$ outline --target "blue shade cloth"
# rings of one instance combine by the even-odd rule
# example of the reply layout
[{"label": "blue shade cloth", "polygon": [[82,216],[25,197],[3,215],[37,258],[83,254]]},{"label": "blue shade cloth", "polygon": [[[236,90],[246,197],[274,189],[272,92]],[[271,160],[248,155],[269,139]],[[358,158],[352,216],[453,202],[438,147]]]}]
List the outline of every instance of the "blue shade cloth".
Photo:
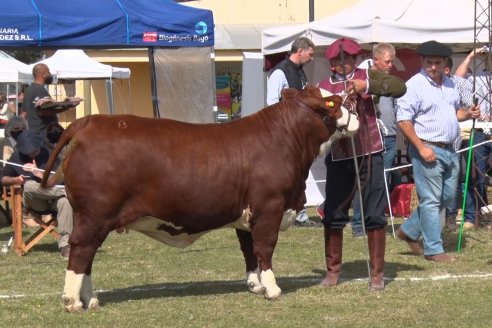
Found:
[{"label": "blue shade cloth", "polygon": [[61,1],[57,0],[0,0],[0,23],[0,47],[19,46],[71,47],[76,46],[101,46],[178,47],[214,46],[214,28],[212,11],[185,6],[168,0],[100,0],[96,1],[80,0]]}]

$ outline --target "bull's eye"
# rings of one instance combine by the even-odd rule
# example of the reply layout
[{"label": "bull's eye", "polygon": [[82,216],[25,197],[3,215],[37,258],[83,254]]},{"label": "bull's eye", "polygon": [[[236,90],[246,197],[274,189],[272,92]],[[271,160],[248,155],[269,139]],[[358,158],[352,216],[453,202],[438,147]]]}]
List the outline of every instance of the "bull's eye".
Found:
[{"label": "bull's eye", "polygon": [[334,102],[333,101],[329,101],[325,103],[327,107],[334,107]]}]

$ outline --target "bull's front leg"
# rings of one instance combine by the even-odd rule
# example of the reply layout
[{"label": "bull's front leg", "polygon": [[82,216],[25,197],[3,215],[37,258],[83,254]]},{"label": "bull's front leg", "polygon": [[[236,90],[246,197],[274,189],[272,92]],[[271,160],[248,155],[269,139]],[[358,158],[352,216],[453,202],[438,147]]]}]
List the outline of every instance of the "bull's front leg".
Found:
[{"label": "bull's front leg", "polygon": [[279,219],[277,223],[271,222],[274,220],[267,220],[267,218],[271,218],[278,217],[273,213],[262,217],[258,217],[256,222],[252,228],[251,237],[252,235],[253,251],[258,262],[260,273],[260,282],[264,289],[264,297],[270,300],[279,298],[281,294],[281,290],[277,285],[275,276],[272,270],[272,257],[277,241],[281,218],[279,214]]},{"label": "bull's front leg", "polygon": [[248,288],[253,293],[261,295],[264,293],[264,289],[260,281],[260,272],[258,266],[258,262],[254,254],[251,233],[247,231],[236,229],[236,234],[239,240],[241,249],[245,260],[246,268],[246,280]]}]

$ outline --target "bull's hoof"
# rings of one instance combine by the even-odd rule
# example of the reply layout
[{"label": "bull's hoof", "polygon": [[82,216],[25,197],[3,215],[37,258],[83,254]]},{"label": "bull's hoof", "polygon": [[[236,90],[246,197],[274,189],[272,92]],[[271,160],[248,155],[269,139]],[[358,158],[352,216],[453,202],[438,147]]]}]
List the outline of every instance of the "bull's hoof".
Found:
[{"label": "bull's hoof", "polygon": [[72,298],[67,297],[63,297],[63,302],[65,310],[70,313],[82,312],[84,310],[83,307],[83,303],[79,301],[77,302]]},{"label": "bull's hoof", "polygon": [[258,283],[251,281],[249,282],[248,283],[248,289],[251,290],[249,291],[258,295],[263,295],[265,291],[265,290],[258,281]]},{"label": "bull's hoof", "polygon": [[269,300],[275,300],[279,298],[281,294],[281,290],[279,287],[275,287],[275,288],[266,289],[265,292],[265,298]]},{"label": "bull's hoof", "polygon": [[260,283],[259,276],[259,270],[257,269],[253,271],[246,272],[246,277],[248,289],[251,290],[249,291],[258,295],[262,295],[264,294],[264,290],[262,284]]},{"label": "bull's hoof", "polygon": [[91,298],[91,299],[87,307],[88,310],[94,311],[98,311],[102,309],[97,298]]}]

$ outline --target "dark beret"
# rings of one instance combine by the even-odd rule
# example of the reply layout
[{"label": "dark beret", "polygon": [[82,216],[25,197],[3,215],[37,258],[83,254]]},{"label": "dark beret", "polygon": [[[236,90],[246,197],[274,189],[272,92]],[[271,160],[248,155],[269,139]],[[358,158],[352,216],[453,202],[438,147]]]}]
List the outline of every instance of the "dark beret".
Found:
[{"label": "dark beret", "polygon": [[355,41],[351,39],[345,38],[339,38],[326,48],[325,53],[325,57],[329,60],[338,57],[340,53],[340,48],[342,48],[344,52],[350,55],[357,55],[361,50],[361,48],[359,44]]},{"label": "dark beret", "polygon": [[422,43],[417,49],[417,53],[421,55],[422,56],[434,56],[447,57],[451,56],[452,52],[451,48],[443,44],[433,40]]}]

